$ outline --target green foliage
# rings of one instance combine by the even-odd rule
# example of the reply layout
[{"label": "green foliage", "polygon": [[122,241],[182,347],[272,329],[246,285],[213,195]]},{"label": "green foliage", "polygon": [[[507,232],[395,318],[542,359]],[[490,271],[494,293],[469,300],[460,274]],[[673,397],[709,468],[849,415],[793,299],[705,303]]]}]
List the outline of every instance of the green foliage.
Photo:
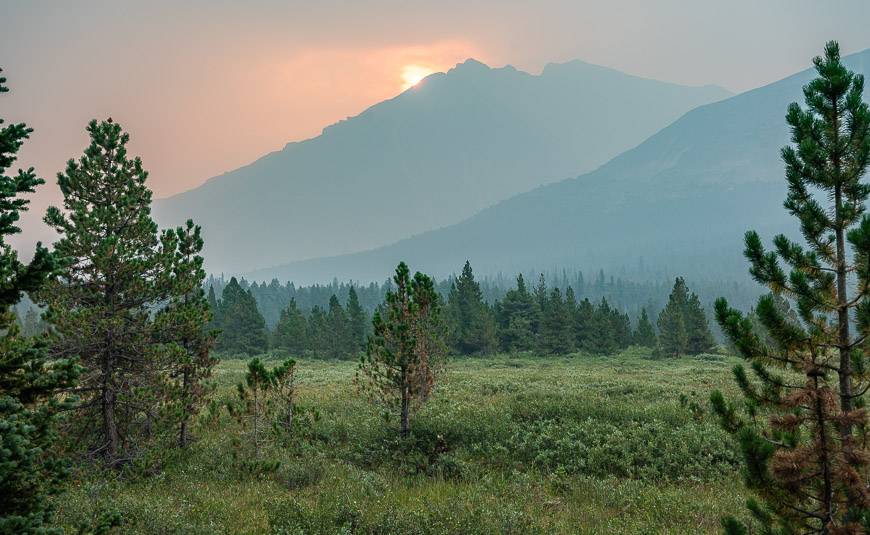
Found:
[{"label": "green foliage", "polygon": [[351,286],[348,292],[347,306],[346,306],[349,325],[349,336],[350,340],[349,344],[352,351],[357,353],[365,350],[366,340],[369,333],[370,320],[365,310],[361,305],[355,288]]},{"label": "green foliage", "polygon": [[[861,182],[870,161],[870,108],[861,100],[865,81],[842,64],[837,43],[827,43],[824,56],[814,60],[818,76],[803,88],[807,109],[792,103],[785,118],[791,128],[791,145],[782,149],[788,192],[784,207],[799,220],[806,246],[802,246],[781,235],[774,237],[774,250],[766,251],[757,232],[746,232],[745,251],[753,278],[769,287],[772,294],[761,297],[752,315],[745,316],[722,299],[716,302],[716,318],[736,349],[749,362],[749,370],[737,365],[733,374],[744,399],[740,411],[719,392],[711,394],[711,402],[725,429],[737,436],[743,454],[745,484],[757,496],[746,503],[754,522],[746,524],[728,517],[722,523],[728,533],[748,533],[758,527],[761,533],[862,533],[867,529],[860,521],[870,507],[866,485],[870,472],[864,392],[869,388],[866,361],[870,312],[870,219],[864,213],[870,186]],[[796,316],[784,298],[790,298],[796,305]],[[789,265],[789,274],[780,263]]]},{"label": "green foliage", "polygon": [[499,342],[502,349],[508,351],[528,351],[534,347],[537,310],[532,296],[527,289],[522,274],[517,276],[517,287],[508,291],[502,300],[496,303],[495,312],[498,328]]},{"label": "green foliage", "polygon": [[661,312],[657,321],[659,332],[659,349],[664,355],[674,356],[685,354],[695,355],[709,351],[714,348],[715,343],[709,328],[704,311],[696,294],[690,294],[683,278],[677,277],[666,307]]},{"label": "green foliage", "polygon": [[449,344],[452,350],[460,355],[487,354],[494,351],[497,343],[495,322],[492,312],[483,300],[479,284],[475,280],[470,263],[466,261],[460,276],[452,282],[445,311],[445,315],[447,320]]},{"label": "green foliage", "polygon": [[217,316],[219,320],[218,327],[220,331],[217,340],[217,350],[229,353],[240,353],[251,355],[265,351],[268,346],[268,336],[264,320],[250,291],[242,288],[234,276],[223,291]]},{"label": "green foliage", "polygon": [[[33,130],[22,124],[10,124],[0,128],[0,497],[0,533],[50,533],[56,531],[49,528],[52,509],[48,497],[60,491],[60,484],[67,474],[66,467],[53,451],[56,447],[55,421],[58,410],[69,406],[68,400],[58,396],[60,390],[74,384],[79,371],[74,359],[67,356],[57,357],[50,355],[43,337],[23,337],[15,320],[13,309],[25,292],[37,292],[57,270],[57,258],[38,244],[31,263],[20,262],[17,253],[7,242],[10,236],[21,231],[15,225],[22,211],[27,209],[28,200],[23,197],[45,182],[36,176],[32,168],[12,175],[5,174],[15,161],[18,151]],[[0,75],[0,94],[9,91],[4,84],[6,79]]]},{"label": "green foliage", "polygon": [[[237,451],[232,442],[250,431],[222,409],[213,417],[205,410],[194,431],[200,439],[166,459],[160,476],[146,479],[105,477],[105,473],[88,468],[78,474],[76,485],[61,499],[59,524],[71,530],[81,521],[93,522],[102,510],[117,511],[124,518],[123,533],[298,532],[331,533],[351,524],[358,533],[405,533],[409,532],[450,533],[490,533],[515,526],[521,531],[572,535],[577,532],[642,534],[661,531],[662,511],[667,511],[668,529],[676,533],[717,533],[720,515],[731,514],[743,523],[750,515],[741,508],[747,496],[738,479],[740,448],[708,415],[698,420],[677,399],[713,385],[734,392],[728,371],[737,361],[731,357],[714,360],[690,358],[650,360],[648,351],[635,349],[617,355],[564,358],[532,355],[452,359],[429,402],[415,414],[412,435],[403,442],[384,423],[378,407],[359,402],[351,382],[356,366],[348,361],[305,359],[297,361],[297,403],[323,416],[298,425],[290,444],[270,423],[256,472],[249,443]],[[216,398],[236,402],[236,383],[244,380],[248,362],[228,359],[218,364]],[[232,460],[234,450],[247,460],[248,468]]]},{"label": "green foliage", "polygon": [[195,388],[190,384],[178,390],[178,378],[193,365],[198,367],[196,383],[212,364],[207,355],[211,337],[204,331],[208,316],[200,290],[203,275],[198,254],[202,247],[199,229],[189,222],[185,228],[160,232],[150,216],[151,193],[146,184],[147,174],[139,158],[128,159],[126,147],[130,137],[111,119],[101,122],[91,121],[87,128],[91,141],[80,160],[70,160],[57,180],[64,197],[62,210],[50,207],[44,221],[61,234],[54,251],[67,262],[61,277],[36,293],[42,303],[48,307],[47,319],[54,325],[52,351],[59,355],[78,355],[84,368],[80,386],[82,398],[74,417],[74,434],[88,457],[104,459],[110,465],[119,466],[140,457],[152,442],[177,426],[179,416],[189,413]]},{"label": "green foliage", "polygon": [[295,299],[291,299],[290,303],[282,312],[272,336],[272,347],[285,350],[293,354],[301,354],[308,348],[307,327],[307,321],[304,315],[298,310]]},{"label": "green foliage", "polygon": [[367,350],[360,363],[355,383],[372,397],[390,408],[398,408],[400,416],[400,433],[403,438],[409,435],[411,411],[428,399],[434,387],[443,351],[440,317],[440,299],[435,291],[432,279],[418,271],[412,279],[407,265],[402,261],[398,266],[394,277],[395,291],[388,292],[384,304],[375,314],[373,320],[373,333],[369,340]]},{"label": "green foliage", "polygon": [[570,317],[565,303],[558,288],[553,288],[543,306],[540,323],[540,332],[538,338],[539,350],[545,354],[564,354],[569,352],[573,349]]},{"label": "green foliage", "polygon": [[654,329],[649,319],[646,308],[643,308],[640,316],[638,320],[637,328],[634,334],[633,339],[634,344],[645,347],[654,348],[658,345],[658,340]]},{"label": "green foliage", "polygon": [[[269,371],[259,358],[255,358],[248,362],[244,382],[237,383],[237,399],[227,404],[227,409],[242,425],[244,430],[236,443],[235,458],[240,464],[258,469],[275,464],[261,462],[261,454],[265,446],[271,439],[282,436],[289,436],[293,430],[295,410],[296,385],[295,380],[296,360],[288,359]],[[253,450],[254,459],[252,464],[243,450],[244,445]]]}]

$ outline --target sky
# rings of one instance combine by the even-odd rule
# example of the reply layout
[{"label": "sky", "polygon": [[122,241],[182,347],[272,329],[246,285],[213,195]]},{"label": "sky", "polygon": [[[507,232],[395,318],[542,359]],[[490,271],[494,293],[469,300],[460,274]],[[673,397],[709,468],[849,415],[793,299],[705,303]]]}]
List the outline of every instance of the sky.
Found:
[{"label": "sky", "polygon": [[429,71],[443,71],[471,56],[492,66],[510,65],[537,74],[547,63],[579,59],[641,76],[690,85],[716,84],[737,92],[764,85],[805,68],[827,40],[838,39],[845,54],[870,48],[870,1],[745,0],[711,1],[694,0],[618,1],[541,0],[525,2],[506,0],[370,0],[245,1],[207,0],[130,2],[96,1],[0,0],[0,63],[12,92],[0,97],[0,118],[26,122],[36,130],[20,155],[19,166],[32,166],[51,183],[37,196],[25,226],[59,198],[53,179],[68,159],[80,155],[88,140],[84,128],[90,119],[111,117],[131,133],[130,152],[141,155],[157,198],[193,188],[209,178],[243,165],[290,142],[316,136],[324,127],[398,93]]}]

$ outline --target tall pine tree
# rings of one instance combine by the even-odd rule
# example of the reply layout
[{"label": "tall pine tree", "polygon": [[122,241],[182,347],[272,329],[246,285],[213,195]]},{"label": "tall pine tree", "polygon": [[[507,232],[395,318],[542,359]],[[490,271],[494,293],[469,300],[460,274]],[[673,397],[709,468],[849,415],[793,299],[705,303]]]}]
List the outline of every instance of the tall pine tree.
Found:
[{"label": "tall pine tree", "polygon": [[[59,390],[73,385],[79,370],[73,359],[66,356],[55,358],[49,354],[43,337],[22,337],[16,324],[13,309],[25,292],[34,292],[42,288],[58,267],[57,258],[39,244],[30,263],[21,263],[17,253],[6,241],[21,230],[15,225],[29,201],[23,197],[45,182],[30,169],[6,174],[17,158],[17,153],[32,131],[26,124],[17,123],[0,127],[0,497],[0,533],[47,533],[51,510],[49,496],[61,490],[59,484],[66,475],[65,467],[54,454],[53,445],[56,439],[55,415],[64,402],[57,395]],[[0,94],[7,92],[6,79],[0,75]]]},{"label": "tall pine tree", "polygon": [[264,352],[268,347],[268,337],[264,319],[257,307],[256,301],[250,291],[243,289],[235,277],[233,276],[223,291],[220,303],[219,314],[220,322],[218,326],[220,330],[217,340],[217,349],[229,353],[240,353],[251,355]]},{"label": "tall pine tree", "polygon": [[449,295],[446,310],[449,342],[453,350],[457,353],[463,355],[491,353],[495,348],[496,344],[496,336],[494,319],[489,308],[483,300],[480,284],[475,281],[470,262],[466,261],[460,276],[453,281]]},{"label": "tall pine tree", "polygon": [[745,482],[755,496],[748,504],[755,526],[744,526],[732,517],[724,520],[727,533],[745,533],[756,528],[762,533],[866,533],[870,526],[866,512],[870,509],[868,429],[865,394],[870,384],[867,373],[868,338],[870,325],[870,218],[864,213],[870,186],[861,182],[870,160],[870,109],[862,100],[865,80],[842,65],[837,43],[831,42],[814,62],[818,76],[804,87],[805,109],[794,103],[789,106],[786,119],[791,129],[791,144],[782,150],[788,188],[785,208],[800,221],[805,247],[781,235],[774,237],[774,251],[764,249],[757,232],[746,233],[745,252],[753,278],[796,303],[800,322],[792,322],[770,294],[759,299],[756,313],[768,336],[754,332],[752,320],[733,309],[722,298],[716,302],[716,318],[752,370],[737,366],[733,372],[745,400],[738,405],[727,402],[719,391],[710,398],[726,429],[738,437],[746,463]]},{"label": "tall pine tree", "polygon": [[507,292],[503,299],[496,304],[496,316],[498,324],[499,341],[502,348],[507,351],[528,351],[534,347],[535,305],[533,296],[529,293],[521,273],[517,278],[517,287]]},{"label": "tall pine tree", "polygon": [[566,306],[561,296],[561,291],[557,287],[552,289],[549,297],[545,303],[541,318],[540,332],[538,338],[540,351],[545,354],[553,354],[558,355],[570,352],[573,348],[570,326],[570,320]]},{"label": "tall pine tree", "polygon": [[355,288],[351,285],[348,291],[348,297],[346,309],[349,325],[349,332],[351,347],[354,354],[364,350],[366,340],[369,330],[369,320],[368,315],[365,310],[361,305]]},{"label": "tall pine tree", "polygon": [[287,307],[282,311],[274,330],[272,346],[279,349],[283,349],[297,355],[302,353],[308,348],[307,335],[307,321],[303,314],[298,310],[295,299],[291,299]]},{"label": "tall pine tree", "polygon": [[646,308],[642,308],[638,321],[637,328],[634,335],[634,344],[645,347],[651,348],[655,348],[658,342],[655,331],[652,324],[649,319]]},{"label": "tall pine tree", "polygon": [[200,283],[197,265],[186,264],[191,254],[195,256],[201,243],[184,243],[185,238],[172,230],[160,233],[150,215],[151,193],[146,184],[147,174],[139,158],[129,159],[126,148],[130,137],[111,119],[101,122],[91,121],[87,128],[91,141],[80,160],[69,160],[65,172],[58,174],[64,210],[50,207],[44,220],[62,236],[55,245],[56,253],[69,261],[61,277],[37,294],[48,308],[48,317],[55,327],[53,350],[58,356],[79,355],[84,368],[80,388],[83,397],[76,423],[88,456],[101,458],[111,465],[125,464],[142,453],[151,439],[164,429],[162,409],[167,408],[167,395],[172,395],[171,376],[178,363],[167,357],[166,344],[183,344],[191,328],[199,329],[206,315],[156,325],[154,311],[169,302],[172,307],[191,293],[193,283]]}]

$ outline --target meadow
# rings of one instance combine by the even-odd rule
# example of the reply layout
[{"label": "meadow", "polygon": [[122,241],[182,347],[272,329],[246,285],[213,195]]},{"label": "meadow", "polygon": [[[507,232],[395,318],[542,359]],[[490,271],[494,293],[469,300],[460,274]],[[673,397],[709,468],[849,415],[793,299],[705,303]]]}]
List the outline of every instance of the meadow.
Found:
[{"label": "meadow", "polygon": [[450,360],[432,398],[412,419],[412,437],[400,442],[395,419],[359,395],[352,382],[357,363],[348,361],[303,360],[298,363],[298,424],[291,437],[274,437],[261,454],[262,463],[254,463],[240,438],[240,425],[223,406],[236,395],[235,385],[244,378],[246,361],[226,359],[215,368],[215,402],[204,408],[195,424],[196,441],[186,450],[163,455],[159,468],[113,472],[87,468],[75,472],[66,492],[56,498],[57,521],[67,529],[90,524],[108,514],[121,518],[121,531],[130,533],[551,533],[717,533],[722,514],[743,515],[746,494],[740,474],[740,456],[733,439],[721,430],[706,404],[711,389],[736,394],[730,371],[737,358],[717,355],[652,360],[647,350],[633,348],[614,356],[573,355],[561,358],[514,355]]}]

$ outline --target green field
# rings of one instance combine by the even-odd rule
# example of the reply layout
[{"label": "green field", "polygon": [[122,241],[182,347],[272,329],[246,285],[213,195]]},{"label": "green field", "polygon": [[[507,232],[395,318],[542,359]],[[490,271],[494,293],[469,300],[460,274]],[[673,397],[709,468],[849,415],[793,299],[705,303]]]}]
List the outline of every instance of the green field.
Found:
[{"label": "green field", "polygon": [[[356,393],[352,381],[356,363],[310,360],[299,362],[299,406],[304,408],[304,424],[291,440],[274,440],[262,458],[281,463],[273,470],[255,470],[233,453],[240,428],[218,401],[204,410],[196,426],[197,442],[186,451],[174,453],[156,469],[134,474],[76,472],[68,492],[57,499],[59,522],[71,529],[106,512],[120,513],[125,533],[700,533],[718,531],[720,517],[726,513],[741,515],[745,499],[736,447],[705,409],[708,392],[716,387],[734,393],[730,369],[737,359],[712,355],[652,361],[642,350],[609,357],[574,356],[565,358],[501,357],[451,360],[433,398],[412,420],[413,438],[405,444],[397,440],[397,423]],[[215,374],[217,400],[231,399],[244,373],[245,361],[222,361]]]}]

